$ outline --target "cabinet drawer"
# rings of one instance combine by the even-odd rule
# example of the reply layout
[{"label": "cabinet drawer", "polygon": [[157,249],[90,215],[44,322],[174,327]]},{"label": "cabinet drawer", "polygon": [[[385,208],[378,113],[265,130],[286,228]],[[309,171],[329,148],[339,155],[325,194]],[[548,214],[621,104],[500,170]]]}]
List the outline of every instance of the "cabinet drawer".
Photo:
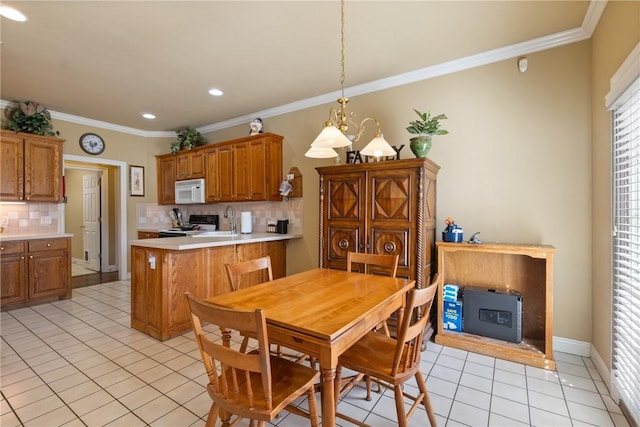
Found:
[{"label": "cabinet drawer", "polygon": [[16,254],[25,252],[25,241],[13,241],[9,242],[0,242],[0,255]]},{"label": "cabinet drawer", "polygon": [[38,252],[43,251],[54,250],[67,249],[67,239],[40,239],[36,240],[32,240],[28,242],[28,252]]}]

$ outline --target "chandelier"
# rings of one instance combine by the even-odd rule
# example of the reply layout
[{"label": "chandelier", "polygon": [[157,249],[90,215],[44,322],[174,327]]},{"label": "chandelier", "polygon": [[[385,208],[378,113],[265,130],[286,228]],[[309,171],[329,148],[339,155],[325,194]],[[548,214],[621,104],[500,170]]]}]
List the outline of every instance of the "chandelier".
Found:
[{"label": "chandelier", "polygon": [[[321,132],[312,143],[310,149],[305,153],[305,157],[318,158],[331,158],[339,156],[334,148],[346,147],[359,140],[365,130],[364,124],[368,121],[375,122],[377,129],[375,137],[361,150],[360,154],[374,157],[378,159],[383,156],[395,156],[396,152],[384,139],[379,122],[372,118],[365,118],[359,125],[354,122],[355,113],[347,114],[346,107],[349,99],[344,96],[345,66],[345,44],[344,29],[345,25],[344,10],[344,0],[341,0],[341,73],[340,79],[341,91],[341,96],[337,101],[341,107],[330,109],[329,118],[324,124]],[[355,133],[349,134],[349,123],[355,128]]]}]

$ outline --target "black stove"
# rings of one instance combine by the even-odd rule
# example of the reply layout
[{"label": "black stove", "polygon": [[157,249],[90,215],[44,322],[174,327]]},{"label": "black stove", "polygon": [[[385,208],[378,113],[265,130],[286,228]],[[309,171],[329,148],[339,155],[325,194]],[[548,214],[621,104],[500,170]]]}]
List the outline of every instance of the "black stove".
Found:
[{"label": "black stove", "polygon": [[186,226],[161,230],[160,229],[157,236],[161,238],[172,237],[177,237],[188,236],[208,231],[216,231],[219,227],[219,215],[191,215],[189,218],[189,227],[193,225],[193,229],[182,229]]}]

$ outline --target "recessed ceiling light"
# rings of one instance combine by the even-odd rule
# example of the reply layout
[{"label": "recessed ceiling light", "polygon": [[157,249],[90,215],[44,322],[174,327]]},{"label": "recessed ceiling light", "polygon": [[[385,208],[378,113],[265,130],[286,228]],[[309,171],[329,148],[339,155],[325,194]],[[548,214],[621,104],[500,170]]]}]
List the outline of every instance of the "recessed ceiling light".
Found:
[{"label": "recessed ceiling light", "polygon": [[5,6],[0,6],[0,16],[2,16],[14,21],[23,22],[27,20],[26,16],[17,10],[13,8]]},{"label": "recessed ceiling light", "polygon": [[221,96],[223,95],[223,91],[219,89],[215,88],[213,88],[209,90],[209,94],[210,94],[214,96]]},{"label": "recessed ceiling light", "polygon": [[150,113],[143,113],[142,116],[147,119],[154,119],[157,117],[154,114]]}]

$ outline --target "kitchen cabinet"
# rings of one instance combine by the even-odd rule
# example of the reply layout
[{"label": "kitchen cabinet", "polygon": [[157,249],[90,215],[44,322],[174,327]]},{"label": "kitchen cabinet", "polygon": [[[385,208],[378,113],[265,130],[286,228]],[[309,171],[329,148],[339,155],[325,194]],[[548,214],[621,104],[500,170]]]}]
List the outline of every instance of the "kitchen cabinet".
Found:
[{"label": "kitchen cabinet", "polygon": [[50,239],[38,239],[19,241],[6,241],[0,243],[0,266],[2,287],[0,303],[3,309],[25,306],[57,299],[67,299],[71,297],[71,275],[70,238],[52,238]]},{"label": "kitchen cabinet", "polygon": [[204,153],[202,150],[190,150],[187,152],[176,154],[176,180],[184,180],[189,179],[202,178],[205,176]]},{"label": "kitchen cabinet", "polygon": [[60,202],[62,195],[62,157],[64,139],[1,130],[0,143],[0,157],[4,166],[0,169],[0,201]]},{"label": "kitchen cabinet", "polygon": [[[437,334],[434,341],[440,344],[551,370],[556,370],[552,347],[553,333],[553,272],[555,248],[547,245],[533,245],[498,243],[487,243],[477,244],[440,242],[437,245],[439,279],[437,297]],[[522,343],[515,343],[468,333],[445,330],[443,326],[443,284],[455,284],[462,287],[471,286],[475,288],[516,291],[522,295]]]},{"label": "kitchen cabinet", "polygon": [[175,193],[176,171],[176,156],[170,153],[169,155],[157,156],[158,190],[158,204],[162,205],[165,204],[175,204]]},{"label": "kitchen cabinet", "polygon": [[416,287],[421,288],[429,285],[432,270],[435,266],[436,192],[437,175],[439,166],[427,158],[341,165],[316,168],[320,176],[320,267],[346,270],[346,258],[349,251],[379,254],[399,255],[397,276],[416,280]]},{"label": "kitchen cabinet", "polygon": [[[201,177],[205,177],[205,199],[207,203],[248,201],[278,201],[283,199],[279,192],[279,186],[282,179],[282,136],[269,133],[264,133],[195,148],[186,153],[162,155],[158,157],[158,204],[174,204],[174,196],[168,194],[169,183],[172,189],[176,180]],[[171,166],[168,159],[173,159],[175,163]]]},{"label": "kitchen cabinet", "polygon": [[[225,264],[247,260],[267,255],[271,255],[274,278],[284,276],[286,271],[286,240],[225,245],[183,250],[162,249],[137,245],[131,245],[131,327],[162,341],[183,333],[191,328],[188,308],[184,292],[188,292],[199,298],[205,298],[231,291]],[[256,283],[267,279],[257,276],[253,278]]]},{"label": "kitchen cabinet", "polygon": [[138,231],[137,234],[138,235],[138,239],[146,239],[157,238],[159,237],[159,233],[158,232],[142,231]]}]

